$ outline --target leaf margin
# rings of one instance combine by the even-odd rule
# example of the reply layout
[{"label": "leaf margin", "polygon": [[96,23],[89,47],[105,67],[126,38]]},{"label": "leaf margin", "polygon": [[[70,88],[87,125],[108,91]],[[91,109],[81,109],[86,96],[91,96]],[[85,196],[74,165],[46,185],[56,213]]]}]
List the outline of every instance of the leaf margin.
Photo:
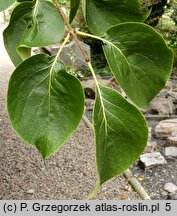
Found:
[{"label": "leaf margin", "polygon": [[[120,174],[128,168],[128,167],[132,165],[132,163],[137,162],[135,161],[139,158],[138,157],[134,160],[132,161],[134,162],[129,163],[126,168],[123,169],[116,174],[110,178],[101,180],[101,178],[99,172],[97,157],[97,149],[96,136],[95,123],[94,116],[96,104],[96,98],[95,101],[93,112],[92,121],[94,133],[94,136],[96,148],[96,163],[97,171],[99,176],[99,180],[98,180],[97,184],[101,186],[101,185],[115,177]],[[144,116],[140,110],[135,106],[137,105],[134,105],[128,101],[119,93],[114,89],[112,88],[107,87],[101,84],[98,84],[97,88],[99,88],[99,86],[105,87],[104,88],[112,91],[117,94],[125,101],[126,101],[126,103],[133,107],[136,111],[141,117],[144,122],[144,129],[146,132],[145,136],[146,136],[145,140],[145,144],[143,148],[142,147],[140,154],[139,152],[139,157],[140,155],[143,151],[147,144],[148,140],[148,125],[146,120]]]},{"label": "leaf margin", "polygon": [[[37,148],[41,155],[42,155],[43,159],[46,159],[50,157],[62,148],[65,143],[78,128],[82,119],[82,117],[84,113],[84,103],[85,99],[84,90],[78,78],[74,76],[67,72],[68,75],[72,77],[80,83],[80,86],[82,90],[82,94],[83,98],[82,103],[83,101],[82,111],[80,121],[77,125],[77,127],[70,132],[66,137],[64,141],[60,147],[56,149],[55,149],[48,154],[46,156],[46,153],[41,151],[40,151],[39,147],[35,144],[31,142],[29,142],[27,138],[26,138],[22,135],[20,133],[14,126],[10,116],[9,105],[9,88],[8,86],[7,99],[7,109],[8,117],[10,121],[11,126],[15,133],[20,137],[27,143],[32,146],[32,147]],[[23,63],[19,65],[14,71],[11,76],[9,82],[9,86],[12,81],[12,77],[14,73],[17,69],[18,68],[23,66],[23,64],[25,64],[26,61],[29,61],[34,58],[39,57],[45,56],[51,58],[55,56],[50,56],[46,54],[38,54],[33,56],[32,56],[24,61],[23,62]],[[58,61],[60,61],[64,66],[64,64],[61,60],[57,60]],[[56,64],[56,62],[55,62],[52,63]],[[56,60],[56,59],[55,58],[54,61]],[[56,58],[56,55],[55,57]]]}]

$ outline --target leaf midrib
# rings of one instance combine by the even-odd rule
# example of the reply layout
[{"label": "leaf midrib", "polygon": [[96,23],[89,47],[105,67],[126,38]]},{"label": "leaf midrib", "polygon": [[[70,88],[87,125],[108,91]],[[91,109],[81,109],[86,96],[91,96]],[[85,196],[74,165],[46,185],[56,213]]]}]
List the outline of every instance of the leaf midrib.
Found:
[{"label": "leaf midrib", "polygon": [[37,15],[39,3],[40,0],[36,0],[35,6],[33,12],[33,16],[35,20]]},{"label": "leaf midrib", "polygon": [[[48,97],[49,97],[48,102],[48,124],[49,123],[49,117],[51,109],[51,92],[52,84],[51,86],[52,75],[54,71],[55,64],[56,64],[58,59],[58,55],[56,55],[56,56],[52,64],[51,63],[51,68],[49,72],[49,81],[48,86],[49,84],[48,89]],[[49,124],[47,125],[47,129],[48,127]]]},{"label": "leaf midrib", "polygon": [[[128,61],[124,54],[121,50],[120,48],[119,48],[113,43],[105,39],[103,39],[104,42],[110,45],[120,52],[120,53],[123,57],[128,66],[129,70],[137,82],[137,83],[140,87],[142,90],[144,88],[142,84],[141,85],[141,81],[140,83],[139,81],[135,75],[130,65],[131,65]],[[122,86],[120,83],[119,84]],[[108,63],[109,65],[109,62]]]},{"label": "leaf midrib", "polygon": [[[122,50],[117,47],[115,44],[109,41],[106,40],[105,41],[107,44],[110,44],[113,47],[119,51],[125,60],[128,66],[131,73],[132,73],[136,80],[138,81],[138,79],[136,77],[130,65],[130,64],[125,56],[121,50]],[[139,82],[138,83],[139,83]]]}]

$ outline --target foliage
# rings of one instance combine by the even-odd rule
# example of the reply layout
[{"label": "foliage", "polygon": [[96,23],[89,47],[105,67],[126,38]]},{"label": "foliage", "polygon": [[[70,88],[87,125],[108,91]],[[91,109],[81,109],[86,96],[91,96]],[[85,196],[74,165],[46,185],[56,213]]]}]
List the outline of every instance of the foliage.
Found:
[{"label": "foliage", "polygon": [[170,2],[164,13],[164,16],[161,17],[157,26],[159,32],[161,33],[165,40],[168,46],[172,48],[174,55],[174,65],[176,65],[177,59],[177,21],[177,14],[176,9],[177,11],[176,1],[174,0],[175,1],[170,1]]},{"label": "foliage", "polygon": [[152,26],[156,26],[158,23],[160,19],[164,13],[165,12],[165,8],[169,6],[168,1],[166,0],[157,0],[159,1],[154,1],[154,3],[151,3],[153,4],[148,7],[151,8],[151,13],[147,20],[146,19],[146,23]]},{"label": "foliage", "polygon": [[[8,90],[7,106],[10,120],[15,130],[24,140],[37,148],[45,159],[57,151],[77,128],[82,117],[84,109],[84,98],[83,89],[78,79],[71,75],[65,66],[60,60],[60,55],[64,47],[72,36],[80,48],[94,79],[96,87],[96,98],[94,108],[93,117],[96,151],[96,159],[99,177],[99,185],[122,172],[135,162],[147,144],[148,131],[146,121],[138,108],[146,109],[151,101],[164,86],[171,72],[173,55],[171,50],[167,46],[163,38],[152,28],[142,22],[147,18],[149,12],[142,12],[139,0],[128,1],[124,0],[112,0],[108,1],[98,0],[82,0],[84,17],[91,34],[73,29],[57,1],[41,0],[23,1],[14,9],[9,25],[4,32],[4,40],[5,46],[13,62],[17,66],[10,79]],[[101,85],[98,81],[90,60],[78,39],[79,35],[85,37],[90,37],[101,41],[105,56],[112,73],[117,81],[129,98],[128,101],[116,91],[110,88]],[[56,56],[49,56],[45,54],[30,57],[30,48],[35,47],[40,47],[58,43],[65,37]],[[79,0],[71,1],[70,22],[72,21],[79,7]],[[68,34],[64,33],[64,21],[68,30]]]},{"label": "foliage", "polygon": [[172,11],[171,17],[177,26],[177,2],[174,3],[172,3],[172,7],[173,13]]},{"label": "foliage", "polygon": [[0,0],[0,11],[2,11],[9,7],[10,6],[16,1],[14,0],[9,0],[3,1],[5,0]]},{"label": "foliage", "polygon": [[[142,13],[139,1],[130,1],[129,4],[129,10],[127,10],[127,1],[115,1],[117,0],[108,1],[103,4],[103,1],[99,0],[89,0],[91,1],[84,0],[83,2],[83,6],[85,14],[84,14],[88,25],[91,32],[92,32],[98,35],[102,35],[111,27],[119,23],[131,21],[137,22],[135,21],[144,21],[147,17],[149,15],[149,11],[148,13]],[[102,27],[102,23],[104,23],[104,28]],[[95,22],[95,16],[96,17],[96,21],[98,22]],[[119,13],[116,12],[119,11]]]},{"label": "foliage", "polygon": [[163,28],[162,30],[161,28],[161,33],[165,39],[167,44],[172,48],[177,48],[177,28],[175,29],[167,29]]},{"label": "foliage", "polygon": [[65,5],[69,3],[71,1],[69,0],[59,0],[59,4],[60,3],[63,5]]},{"label": "foliage", "polygon": [[71,23],[76,15],[78,8],[79,8],[80,0],[71,0],[71,8],[69,18],[69,22]]},{"label": "foliage", "polygon": [[[4,38],[5,46],[13,63],[17,66],[22,60],[30,56],[30,51],[31,47],[46,46],[50,45],[55,44],[62,39],[64,32],[64,24],[60,15],[54,5],[48,1],[26,1],[28,2],[23,2],[16,7],[13,12],[10,21],[9,25],[4,32]],[[49,15],[48,11],[52,12]],[[53,34],[49,33],[52,32]]]}]

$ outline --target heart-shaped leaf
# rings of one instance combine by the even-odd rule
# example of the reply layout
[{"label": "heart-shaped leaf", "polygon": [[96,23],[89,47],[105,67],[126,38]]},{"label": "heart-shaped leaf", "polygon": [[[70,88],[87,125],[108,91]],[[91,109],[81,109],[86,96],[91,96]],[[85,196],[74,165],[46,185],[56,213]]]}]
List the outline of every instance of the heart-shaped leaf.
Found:
[{"label": "heart-shaped leaf", "polygon": [[0,0],[0,11],[2,11],[9,7],[10,6],[16,1],[14,0]]},{"label": "heart-shaped leaf", "polygon": [[168,48],[163,39],[154,29],[145,24],[141,23],[123,23],[114,27],[107,31],[105,37],[108,42],[104,47],[104,51],[108,62],[111,69],[117,81],[130,99],[139,107],[145,109],[148,107],[149,103],[164,86],[172,70],[173,55],[171,49]]},{"label": "heart-shaped leaf", "polygon": [[98,171],[101,184],[113,177],[121,173],[128,168],[131,164],[137,160],[140,154],[141,154],[147,143],[148,130],[145,119],[138,109],[131,104],[122,97],[119,93],[112,89],[100,85],[97,89],[97,93],[96,100],[94,108],[94,113],[93,117],[96,145],[96,154]]},{"label": "heart-shaped leaf", "polygon": [[82,117],[84,109],[84,94],[83,89],[78,79],[67,73],[63,64],[63,63],[56,58],[43,54],[36,55],[29,58],[20,64],[13,73],[10,79],[8,91],[8,100],[7,98],[9,116],[12,124],[17,133],[27,142],[37,147],[43,158],[45,158],[56,152],[76,129]]},{"label": "heart-shaped leaf", "polygon": [[143,13],[141,10],[140,0],[130,0],[132,1],[124,0],[111,0],[107,1],[103,0],[83,0],[83,9],[87,25],[91,32],[97,35],[103,35],[108,29],[117,24],[124,22],[142,22],[148,17],[149,13],[150,12]]},{"label": "heart-shaped leaf", "polygon": [[53,3],[46,0],[36,0],[34,1],[25,1],[23,2],[15,8],[12,14],[9,25],[4,32],[4,40],[5,46],[10,57],[13,62],[16,66],[24,59],[30,55],[30,49],[28,48],[35,47],[39,47],[52,45],[57,43],[63,38],[64,32],[64,22]]},{"label": "heart-shaped leaf", "polygon": [[76,14],[79,7],[80,1],[81,0],[71,0],[70,3],[70,9],[69,22],[71,23],[73,20]]}]

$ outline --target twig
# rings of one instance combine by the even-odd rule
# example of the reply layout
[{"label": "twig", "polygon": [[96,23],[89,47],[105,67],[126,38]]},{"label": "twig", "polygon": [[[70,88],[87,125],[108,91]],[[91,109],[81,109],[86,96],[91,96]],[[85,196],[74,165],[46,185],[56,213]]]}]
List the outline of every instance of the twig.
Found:
[{"label": "twig", "polygon": [[75,31],[70,24],[66,16],[61,8],[61,7],[57,0],[53,0],[60,14],[63,18],[66,25],[70,33],[71,34],[78,45],[83,55],[86,62],[90,62],[90,59],[88,55],[82,46],[80,42],[77,37],[77,33],[76,35]]},{"label": "twig", "polygon": [[83,120],[84,122],[89,128],[93,130],[93,126],[91,122],[89,120],[84,114],[83,116]]},{"label": "twig", "polygon": [[139,195],[141,199],[145,200],[149,200],[151,199],[150,197],[140,183],[137,179],[133,174],[130,169],[127,169],[127,170],[123,172],[123,174],[134,189],[138,195]]},{"label": "twig", "polygon": [[[127,170],[123,172],[124,177],[126,178],[135,191],[139,196],[142,200],[148,200],[152,199],[150,197],[140,183],[137,179],[133,174],[130,169],[127,169]],[[83,119],[84,123],[91,129],[93,130],[93,126],[92,124],[86,116],[84,114]]]},{"label": "twig", "polygon": [[[75,31],[72,27],[68,21],[66,16],[61,8],[61,7],[57,0],[53,0],[60,14],[63,18],[70,33],[73,37],[78,45],[90,70],[91,70],[93,76],[96,83],[96,85],[98,85],[96,77],[91,64],[90,59],[77,37],[77,33],[79,32],[75,32]],[[150,198],[136,178],[133,175],[130,170],[128,170],[124,172],[124,175],[128,180],[132,186],[142,199],[150,199]],[[91,123],[87,118],[88,117],[84,116],[83,119],[87,126],[93,130],[93,127]],[[94,196],[97,192],[97,187],[96,187],[93,194],[91,194],[91,196],[92,198],[94,193]],[[105,42],[107,42],[106,39]]]}]

